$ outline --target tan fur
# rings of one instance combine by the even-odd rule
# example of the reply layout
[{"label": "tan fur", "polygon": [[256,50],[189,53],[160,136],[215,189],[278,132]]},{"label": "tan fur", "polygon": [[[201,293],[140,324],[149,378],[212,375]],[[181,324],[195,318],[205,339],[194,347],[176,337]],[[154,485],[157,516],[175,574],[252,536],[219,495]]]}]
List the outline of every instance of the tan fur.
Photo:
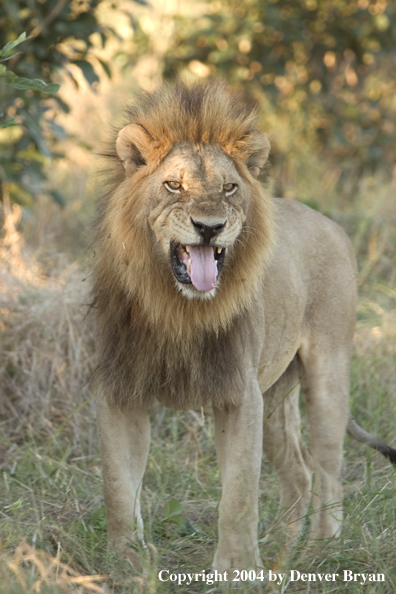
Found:
[{"label": "tan fur", "polygon": [[[221,85],[196,88],[197,95],[202,94],[201,106],[195,115],[194,89],[190,92],[181,86],[164,86],[158,94],[143,97],[142,104],[131,108],[129,116],[140,135],[137,144],[142,151],[143,129],[152,141],[142,155],[147,159],[147,167],[138,168],[132,181],[127,177],[119,176],[104,199],[106,211],[101,221],[97,242],[97,252],[100,259],[96,267],[100,289],[109,284],[120,286],[131,298],[138,299],[149,324],[161,326],[160,338],[164,333],[173,339],[185,341],[203,330],[217,330],[226,328],[233,317],[251,304],[252,299],[259,289],[263,274],[263,265],[271,249],[274,227],[271,201],[261,184],[249,174],[245,162],[251,156],[260,153],[255,126],[255,113],[245,108]],[[180,298],[161,259],[151,259],[149,267],[146,258],[153,247],[146,219],[157,216],[148,198],[151,179],[158,165],[173,147],[187,142],[198,148],[203,145],[217,145],[234,158],[234,163],[246,181],[249,193],[257,197],[252,205],[232,261],[233,276],[225,275],[215,302],[192,303]],[[244,264],[248,258],[251,264],[247,272]],[[186,93],[186,106],[180,101]],[[161,213],[163,203],[156,205]],[[268,156],[269,144],[266,138],[267,152]],[[119,169],[119,162],[114,167]]]},{"label": "tan fur", "polygon": [[[127,176],[117,157],[108,176],[111,180],[109,190],[102,200],[96,234],[94,296],[97,309],[102,378],[116,400],[144,400],[157,396],[164,382],[176,383],[160,399],[178,408],[200,407],[208,402],[210,392],[224,392],[223,379],[214,377],[209,383],[202,380],[202,351],[207,355],[207,365],[212,367],[212,375],[217,376],[216,366],[223,366],[215,352],[209,360],[209,350],[217,349],[216,340],[223,340],[223,350],[229,351],[229,363],[238,366],[238,351],[230,335],[246,331],[237,327],[235,320],[250,309],[261,288],[265,264],[272,249],[274,229],[272,201],[247,166],[250,157],[254,169],[268,157],[269,143],[265,136],[254,129],[255,115],[221,86],[199,86],[189,92],[182,86],[165,86],[154,96],[143,96],[142,103],[130,109],[131,124],[126,128],[128,137],[120,148],[120,133],[117,144],[125,164],[130,135],[148,164],[134,169],[130,162],[126,164]],[[228,213],[242,226],[237,238],[233,236],[227,259],[216,290],[216,299],[182,299],[169,266],[169,240],[173,238],[171,227],[165,230],[166,242],[161,246],[161,237],[167,224],[163,219],[169,208],[167,200],[153,198],[159,185],[158,176],[162,173],[158,166],[174,145],[178,147],[180,163],[191,160],[190,152],[211,151],[208,176],[215,171],[220,158],[224,160],[224,166],[234,168],[245,186],[243,199],[246,203],[250,194],[255,196],[245,216],[242,209]],[[210,216],[210,205],[194,203],[192,207],[193,212],[201,211]],[[132,312],[134,331],[130,334],[126,318]],[[238,388],[227,398],[233,403],[237,397]],[[188,374],[189,380],[184,390],[182,385]],[[153,363],[148,373],[147,364],[149,360]],[[130,381],[131,373],[135,378],[133,387]],[[219,404],[224,396],[218,394]],[[128,361],[123,360],[128,352]]]},{"label": "tan fur", "polygon": [[[96,227],[93,294],[97,311],[100,385],[98,416],[110,541],[123,553],[142,532],[139,497],[149,446],[150,434],[147,409],[153,397],[173,408],[197,408],[211,402],[214,410],[217,451],[223,487],[219,521],[219,541],[213,567],[219,570],[261,566],[257,540],[258,491],[262,446],[278,472],[282,490],[281,503],[290,536],[298,534],[311,497],[311,473],[315,472],[311,534],[314,539],[338,535],[342,517],[342,489],[340,479],[344,435],[348,421],[349,364],[354,324],[356,293],[356,269],[350,242],[339,227],[321,215],[296,202],[271,199],[257,177],[268,156],[269,142],[256,128],[256,115],[222,85],[210,83],[189,88],[180,84],[166,85],[153,95],[145,94],[130,110],[108,153],[112,168],[107,174],[108,190],[101,202]],[[172,242],[193,246],[202,240],[193,222],[223,227],[210,244],[226,249],[225,263],[213,290],[200,291],[175,279],[170,262]],[[312,459],[301,440],[298,401],[300,379],[306,398],[311,431]],[[236,193],[228,197],[223,187],[236,182]],[[170,191],[168,181],[182,184],[183,191]],[[134,563],[137,554],[129,551]]]}]

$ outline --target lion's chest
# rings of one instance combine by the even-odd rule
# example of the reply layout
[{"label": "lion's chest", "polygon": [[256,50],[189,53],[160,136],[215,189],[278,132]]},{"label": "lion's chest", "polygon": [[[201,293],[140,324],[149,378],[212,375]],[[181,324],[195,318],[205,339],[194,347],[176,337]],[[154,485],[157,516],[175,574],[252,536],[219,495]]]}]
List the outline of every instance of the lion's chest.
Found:
[{"label": "lion's chest", "polygon": [[155,370],[151,367],[148,379],[153,387],[153,396],[167,407],[181,409],[197,409],[209,403],[219,406],[238,404],[243,396],[247,371],[240,347],[240,339],[226,334],[215,337],[208,335],[199,338],[187,347],[161,349],[156,354]]},{"label": "lion's chest", "polygon": [[133,402],[148,403],[155,398],[168,407],[178,409],[197,409],[209,403],[219,407],[240,403],[246,392],[246,387],[251,381],[252,370],[257,369],[259,349],[258,341],[261,331],[248,313],[235,319],[226,330],[210,331],[195,331],[179,338],[166,331],[150,326],[137,309],[129,307],[113,326],[102,324],[99,347],[101,380],[112,400],[123,407]]}]

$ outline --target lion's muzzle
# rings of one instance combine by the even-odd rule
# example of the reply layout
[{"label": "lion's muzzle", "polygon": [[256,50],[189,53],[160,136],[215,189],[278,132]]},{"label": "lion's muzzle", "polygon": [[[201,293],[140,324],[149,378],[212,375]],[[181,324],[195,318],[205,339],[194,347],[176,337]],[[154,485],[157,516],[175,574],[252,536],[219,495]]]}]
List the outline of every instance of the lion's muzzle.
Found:
[{"label": "lion's muzzle", "polygon": [[191,284],[199,291],[209,291],[215,288],[216,282],[225,258],[225,248],[206,244],[190,245],[183,245],[172,241],[170,249],[171,263],[173,272],[177,280],[184,284]]}]

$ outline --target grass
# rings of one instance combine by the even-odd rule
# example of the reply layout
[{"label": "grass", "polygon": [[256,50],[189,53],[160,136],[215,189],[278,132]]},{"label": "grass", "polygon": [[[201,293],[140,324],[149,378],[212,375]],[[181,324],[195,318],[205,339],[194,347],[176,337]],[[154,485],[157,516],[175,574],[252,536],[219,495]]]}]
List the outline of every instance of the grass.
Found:
[{"label": "grass", "polygon": [[[56,239],[49,252],[44,253],[43,241],[31,251],[16,230],[20,213],[17,208],[7,214],[7,232],[1,243],[0,296],[0,391],[0,594],[94,592],[121,594],[191,592],[221,592],[219,585],[194,582],[188,587],[158,580],[159,569],[180,573],[209,571],[217,536],[217,510],[221,492],[214,447],[214,425],[211,413],[173,412],[159,406],[152,409],[152,445],[143,487],[142,502],[148,546],[142,574],[106,550],[106,523],[94,406],[94,386],[88,384],[95,367],[94,338],[85,302],[85,280],[78,268],[56,252]],[[369,189],[361,188],[361,209],[334,215],[350,232],[359,258],[361,284],[351,381],[351,408],[360,425],[392,444],[395,440],[396,394],[396,268],[392,259],[396,245],[396,221],[389,216],[386,191],[376,212],[370,212]],[[284,588],[271,584],[244,584],[242,592],[337,592],[390,594],[396,590],[396,545],[395,472],[379,454],[347,438],[345,445],[344,485],[345,495],[345,518],[342,537],[310,547],[304,535],[291,552],[287,567],[306,573],[384,573],[386,582],[372,582],[362,587],[358,582],[291,582]],[[276,517],[280,490],[275,475],[268,462],[263,461],[260,489],[260,547],[266,569],[273,568],[281,549]]]}]

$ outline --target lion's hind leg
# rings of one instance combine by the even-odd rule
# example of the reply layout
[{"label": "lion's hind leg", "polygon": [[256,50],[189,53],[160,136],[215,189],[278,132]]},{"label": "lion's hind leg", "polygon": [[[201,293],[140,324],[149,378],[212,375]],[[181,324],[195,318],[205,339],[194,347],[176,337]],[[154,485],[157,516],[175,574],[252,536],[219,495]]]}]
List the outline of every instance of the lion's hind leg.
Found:
[{"label": "lion's hind leg", "polygon": [[341,350],[328,354],[323,354],[318,347],[315,352],[303,352],[301,357],[305,371],[302,387],[306,400],[308,417],[310,428],[311,451],[314,462],[314,471],[315,475],[312,493],[313,513],[310,518],[310,537],[314,539],[329,538],[339,536],[343,517],[342,507],[343,493],[341,478],[344,439],[349,417],[349,352]]},{"label": "lion's hind leg", "polygon": [[263,444],[264,452],[275,469],[279,478],[281,490],[280,509],[282,524],[286,525],[289,538],[292,539],[298,535],[302,529],[304,518],[307,512],[311,497],[311,486],[312,464],[310,455],[302,441],[301,430],[301,419],[299,409],[300,375],[299,363],[296,356],[284,373],[271,388],[264,393],[264,433]]}]

